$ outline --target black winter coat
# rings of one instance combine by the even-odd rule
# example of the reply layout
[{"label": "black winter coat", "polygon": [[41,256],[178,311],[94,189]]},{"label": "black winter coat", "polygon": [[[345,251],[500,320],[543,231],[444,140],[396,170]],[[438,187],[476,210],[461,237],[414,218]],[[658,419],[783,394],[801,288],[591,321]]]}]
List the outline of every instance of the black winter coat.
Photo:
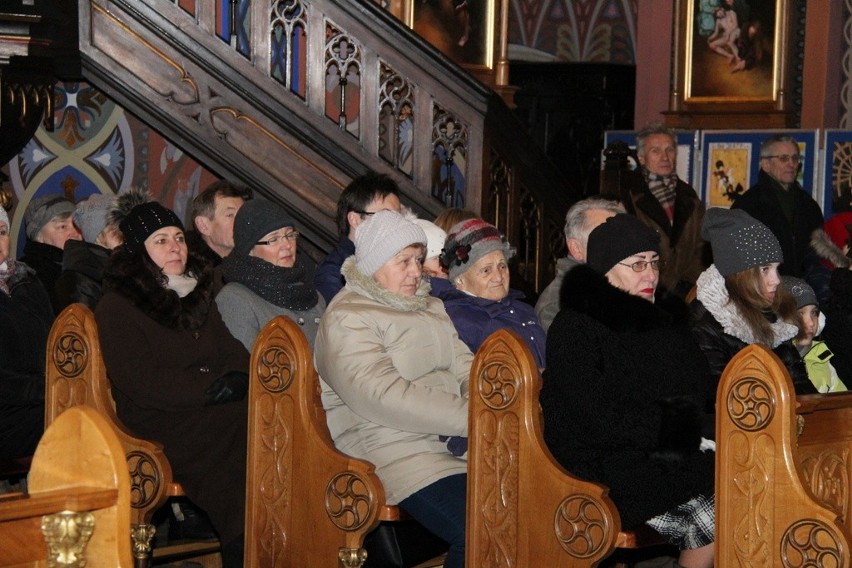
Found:
[{"label": "black winter coat", "polygon": [[845,268],[838,268],[832,271],[830,282],[831,296],[825,304],[823,311],[826,317],[826,324],[821,337],[833,352],[835,356],[830,360],[842,381],[848,385],[852,384],[852,271]]},{"label": "black winter coat", "polygon": [[682,301],[672,297],[655,304],[617,289],[587,266],[578,266],[566,275],[562,290],[562,309],[547,332],[547,362],[540,399],[543,412],[545,441],[556,460],[577,476],[605,484],[620,513],[624,528],[632,528],[701,494],[708,497],[714,493],[714,453],[699,451],[704,406],[711,385],[707,363],[687,330],[688,311]]},{"label": "black winter coat", "polygon": [[83,241],[76,241],[68,240],[63,251],[62,271],[56,283],[56,301],[55,305],[57,313],[73,303],[81,303],[93,310],[102,295],[102,288],[103,272],[112,251],[101,246]]},{"label": "black winter coat", "polygon": [[784,274],[802,278],[811,263],[819,262],[816,255],[810,248],[811,235],[815,229],[821,229],[824,221],[820,207],[802,188],[798,183],[792,183],[788,190],[794,193],[794,216],[792,224],[786,218],[775,192],[780,189],[780,185],[764,171],[760,171],[757,184],[735,200],[732,209],[741,209],[767,226],[778,239],[782,249],[784,261],[779,270]]},{"label": "black winter coat", "polygon": [[48,295],[54,314],[58,314],[61,309],[57,309],[56,290],[56,284],[62,270],[63,250],[54,246],[36,242],[28,239],[25,244],[24,255],[20,260],[33,269]]},{"label": "black winter coat", "polygon": [[14,274],[9,279],[10,296],[0,291],[0,459],[32,455],[44,429],[44,373],[46,342],[54,317],[47,294],[31,268],[19,261]]}]

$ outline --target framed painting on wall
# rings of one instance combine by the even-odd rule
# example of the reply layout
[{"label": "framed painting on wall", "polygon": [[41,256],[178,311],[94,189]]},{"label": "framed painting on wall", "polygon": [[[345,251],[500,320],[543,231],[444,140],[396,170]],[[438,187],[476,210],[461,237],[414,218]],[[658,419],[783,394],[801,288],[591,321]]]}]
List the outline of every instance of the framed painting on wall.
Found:
[{"label": "framed painting on wall", "polygon": [[469,69],[480,70],[491,70],[494,66],[495,24],[497,20],[496,7],[497,0],[399,0],[403,21],[417,33],[455,62]]},{"label": "framed painting on wall", "polygon": [[701,138],[701,195],[707,207],[730,207],[736,197],[744,193],[756,183],[760,169],[760,147],[762,142],[771,135],[780,134],[792,136],[798,142],[801,159],[797,179],[805,191],[817,198],[815,179],[818,149],[816,130],[748,131],[703,131]]},{"label": "framed painting on wall", "polygon": [[827,220],[835,211],[850,210],[852,203],[852,131],[846,130],[829,129],[825,131],[823,168],[821,185],[823,192],[821,204],[823,209],[824,216]]}]

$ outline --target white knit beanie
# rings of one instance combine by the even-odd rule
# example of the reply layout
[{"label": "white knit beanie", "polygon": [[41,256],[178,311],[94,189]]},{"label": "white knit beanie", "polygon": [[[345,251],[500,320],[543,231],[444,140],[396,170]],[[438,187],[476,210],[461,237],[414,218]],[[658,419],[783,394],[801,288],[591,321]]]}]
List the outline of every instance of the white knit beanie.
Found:
[{"label": "white knit beanie", "polygon": [[358,270],[364,275],[371,276],[397,253],[414,244],[421,244],[426,247],[427,241],[425,233],[417,224],[404,218],[401,214],[394,211],[382,210],[372,215],[357,227],[355,238],[355,263]]},{"label": "white knit beanie", "polygon": [[0,207],[0,223],[5,223],[7,228],[7,229],[11,230],[8,214],[5,209],[1,204]]},{"label": "white knit beanie", "polygon": [[445,231],[430,221],[420,218],[412,220],[423,229],[427,239],[426,251],[425,258],[428,259],[439,256],[444,246],[447,235]]}]

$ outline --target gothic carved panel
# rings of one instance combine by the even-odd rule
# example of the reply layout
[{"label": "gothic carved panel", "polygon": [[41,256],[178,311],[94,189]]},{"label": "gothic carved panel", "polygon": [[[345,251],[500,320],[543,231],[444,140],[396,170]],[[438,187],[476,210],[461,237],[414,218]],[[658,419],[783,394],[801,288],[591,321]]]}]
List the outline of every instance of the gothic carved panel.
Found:
[{"label": "gothic carved panel", "polygon": [[741,379],[730,389],[727,401],[727,410],[732,421],[740,428],[746,431],[758,431],[766,427],[772,419],[775,412],[776,402],[772,391],[764,380],[754,377],[746,377]]}]

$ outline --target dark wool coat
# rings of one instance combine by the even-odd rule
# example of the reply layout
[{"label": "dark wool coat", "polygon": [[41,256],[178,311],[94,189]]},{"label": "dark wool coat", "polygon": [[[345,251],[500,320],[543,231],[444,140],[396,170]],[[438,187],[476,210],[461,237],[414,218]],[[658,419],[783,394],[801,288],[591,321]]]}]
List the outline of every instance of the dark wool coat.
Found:
[{"label": "dark wool coat", "polygon": [[56,284],[62,270],[63,250],[54,246],[33,241],[28,239],[25,244],[24,255],[21,259],[26,265],[33,269],[48,295],[54,314],[58,314],[61,309],[57,309]]},{"label": "dark wool coat", "polygon": [[99,245],[82,241],[68,241],[63,252],[62,272],[59,277],[56,284],[56,308],[58,313],[69,305],[75,303],[82,303],[93,310],[102,295],[102,282],[104,269],[112,251]]},{"label": "dark wool coat", "polygon": [[512,289],[504,299],[498,301],[472,296],[451,286],[438,296],[444,302],[444,306],[458,333],[459,337],[474,354],[488,337],[499,329],[509,329],[517,333],[525,340],[533,355],[539,368],[545,367],[546,333],[539,323],[533,307],[522,301],[523,293]]},{"label": "dark wool coat", "polygon": [[628,212],[635,215],[646,225],[655,230],[660,237],[660,257],[666,262],[660,276],[660,285],[682,297],[688,293],[701,273],[706,268],[707,246],[700,233],[705,207],[693,188],[681,180],[677,181],[673,222],[670,222],[661,204],[651,192],[640,170],[636,170],[628,178],[629,195],[630,203],[625,204]]},{"label": "dark wool coat", "polygon": [[106,291],[95,311],[103,353],[119,418],[137,436],[162,443],[176,480],[181,483],[190,499],[207,512],[223,543],[227,543],[243,533],[245,485],[247,422],[247,402],[243,401],[205,407],[205,391],[219,376],[234,370],[246,372],[248,368],[248,353],[226,328],[213,301],[212,290],[212,272],[209,266],[196,272],[201,274],[195,290],[181,300],[175,292],[161,287],[140,272],[121,278],[110,279],[110,270],[126,260],[114,255],[105,278]]},{"label": "dark wool coat", "polygon": [[336,246],[328,255],[317,267],[314,276],[314,284],[316,289],[323,297],[328,305],[336,294],[342,289],[345,284],[345,280],[341,273],[341,268],[344,262],[347,258],[355,253],[355,246],[353,241],[346,236],[341,236]]},{"label": "dark wool coat", "polygon": [[22,262],[18,262],[14,273],[9,279],[10,296],[0,291],[0,459],[32,455],[44,429],[44,373],[46,342],[54,317],[47,294],[34,271]]},{"label": "dark wool coat", "polygon": [[832,271],[830,282],[831,296],[825,304],[823,311],[826,317],[826,324],[821,337],[833,352],[834,356],[831,361],[841,379],[847,386],[852,385],[852,271],[845,268],[838,268]]},{"label": "dark wool coat", "polygon": [[758,177],[758,183],[733,202],[732,209],[741,209],[767,226],[779,241],[782,249],[784,261],[780,268],[781,273],[802,278],[809,264],[818,260],[810,247],[810,241],[813,231],[822,227],[824,221],[821,209],[814,199],[804,191],[798,183],[794,183],[787,189],[794,193],[794,216],[792,225],[787,219],[775,194],[777,187],[780,191],[780,184],[765,172],[761,170]]},{"label": "dark wool coat", "polygon": [[577,476],[605,484],[620,513],[624,528],[632,528],[701,494],[710,497],[714,491],[714,452],[699,452],[704,404],[710,395],[707,363],[687,330],[687,310],[681,301],[672,297],[658,305],[619,290],[587,266],[578,266],[567,273],[562,290],[562,309],[547,332],[547,362],[540,399],[543,412],[545,441],[556,460]]}]

